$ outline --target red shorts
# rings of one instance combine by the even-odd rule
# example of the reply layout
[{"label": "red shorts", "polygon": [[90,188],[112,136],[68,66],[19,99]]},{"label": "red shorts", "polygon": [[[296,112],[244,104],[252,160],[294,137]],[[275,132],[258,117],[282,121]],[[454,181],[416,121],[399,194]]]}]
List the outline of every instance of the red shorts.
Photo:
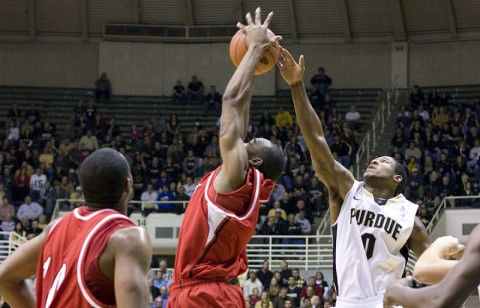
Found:
[{"label": "red shorts", "polygon": [[224,281],[211,281],[199,279],[188,279],[174,282],[170,287],[170,294],[167,305],[168,308],[179,308],[202,307],[213,307],[217,308],[226,307],[233,307],[244,308],[247,306],[241,290],[238,286],[230,284]]}]

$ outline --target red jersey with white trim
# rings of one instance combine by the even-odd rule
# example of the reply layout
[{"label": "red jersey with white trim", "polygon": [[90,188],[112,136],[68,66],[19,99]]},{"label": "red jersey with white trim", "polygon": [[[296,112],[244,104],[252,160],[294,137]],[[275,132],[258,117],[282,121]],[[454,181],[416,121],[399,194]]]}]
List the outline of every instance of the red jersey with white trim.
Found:
[{"label": "red jersey with white trim", "polygon": [[[98,258],[103,251],[110,236],[117,230],[136,226],[126,216],[114,210],[110,209],[91,211],[84,206],[76,209],[62,218],[52,226],[43,245],[37,270],[36,289],[37,307],[115,307],[115,299],[113,287],[113,281],[104,276],[98,268]],[[99,290],[98,285],[99,281],[103,286],[104,290]],[[101,295],[103,302],[93,294]]]},{"label": "red jersey with white trim", "polygon": [[[248,267],[246,252],[246,245],[254,234],[259,214],[259,203],[267,202],[275,185],[273,181],[263,178],[263,174],[254,168],[249,168],[246,175],[245,184],[235,191],[228,193],[217,193],[213,186],[214,180],[221,168],[221,166],[205,176],[199,183],[190,200],[181,226],[176,254],[174,270],[174,281],[192,278],[214,280],[227,280],[237,276],[246,271]],[[227,209],[238,209],[233,212]]]}]

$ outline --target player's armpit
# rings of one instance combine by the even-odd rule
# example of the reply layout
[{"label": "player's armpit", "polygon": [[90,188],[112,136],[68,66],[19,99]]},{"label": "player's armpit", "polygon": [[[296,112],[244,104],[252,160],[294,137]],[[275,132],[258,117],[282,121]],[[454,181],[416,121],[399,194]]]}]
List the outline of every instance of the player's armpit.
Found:
[{"label": "player's armpit", "polygon": [[41,250],[46,237],[45,232],[44,232],[19,247],[20,248],[16,251],[3,262],[0,267],[0,295],[5,298],[8,303],[13,307],[35,307],[35,299],[33,293],[27,285],[25,280],[34,276],[35,275]]},{"label": "player's armpit", "polygon": [[116,302],[118,308],[129,307],[149,307],[149,300],[148,273],[152,255],[152,251],[150,239],[145,229],[137,227],[130,227],[115,232],[109,239],[106,250],[114,255],[115,263],[114,262],[115,269],[114,282]]}]

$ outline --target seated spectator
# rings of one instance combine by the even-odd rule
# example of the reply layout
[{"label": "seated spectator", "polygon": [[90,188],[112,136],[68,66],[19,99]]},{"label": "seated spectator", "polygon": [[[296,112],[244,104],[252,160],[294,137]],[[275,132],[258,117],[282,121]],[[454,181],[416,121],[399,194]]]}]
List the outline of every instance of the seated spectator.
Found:
[{"label": "seated spectator", "polygon": [[260,293],[258,288],[254,288],[252,291],[252,294],[248,296],[247,300],[250,306],[248,307],[256,307],[257,302],[258,302],[261,300]]},{"label": "seated spectator", "polygon": [[331,85],[332,84],[332,80],[329,76],[325,74],[325,70],[322,66],[318,68],[318,73],[313,76],[310,81],[310,82],[313,87],[315,92],[314,94],[318,95],[320,101],[322,101],[328,89]]},{"label": "seated spectator", "polygon": [[17,219],[21,219],[25,216],[32,220],[37,219],[43,212],[43,208],[36,202],[32,202],[32,198],[30,196],[26,196],[25,198],[25,202],[21,205],[17,213]]},{"label": "seated spectator", "polygon": [[99,145],[98,140],[96,136],[92,134],[92,130],[90,129],[86,131],[86,135],[82,136],[79,141],[79,148],[82,152],[84,150],[88,150],[91,152],[95,151],[95,150],[99,149]]},{"label": "seated spectator", "polygon": [[10,121],[14,121],[16,127],[20,127],[20,123],[22,119],[22,115],[21,111],[18,107],[18,104],[16,103],[15,102],[9,110],[8,109],[7,120],[6,128],[9,122]]},{"label": "seated spectator", "polygon": [[39,227],[39,223],[38,220],[33,220],[30,227],[27,231],[27,239],[30,239],[37,236],[43,232],[43,229]]},{"label": "seated spectator", "polygon": [[25,238],[27,237],[27,231],[23,226],[21,222],[17,222],[15,225],[15,229],[12,231],[14,232],[21,236]]},{"label": "seated spectator", "polygon": [[285,129],[285,128],[293,125],[293,119],[289,111],[285,110],[283,107],[280,107],[276,115],[275,120],[275,126],[281,129]]},{"label": "seated spectator", "polygon": [[291,275],[288,279],[287,294],[287,296],[293,300],[294,300],[296,306],[299,306],[300,304],[300,298],[301,288],[298,287],[294,277],[292,276]]},{"label": "seated spectator", "polygon": [[280,290],[278,295],[273,302],[273,307],[275,308],[279,308],[290,307],[290,308],[294,307],[292,301],[292,299],[287,296],[287,289],[286,287],[282,287]]},{"label": "seated spectator", "polygon": [[111,85],[106,73],[102,72],[100,76],[95,82],[95,98],[97,101],[101,98],[103,97],[107,102],[110,98],[111,90]]},{"label": "seated spectator", "polygon": [[163,298],[162,299],[162,308],[166,308],[167,306],[169,296],[168,291],[168,290],[167,286],[161,286],[160,289],[160,293],[159,297]]},{"label": "seated spectator", "polygon": [[[0,219],[0,230],[4,231],[5,232],[11,232],[15,230],[15,228],[16,224],[14,220],[14,216],[9,213],[2,219]],[[8,239],[8,236],[6,236],[7,238],[2,238],[6,240]],[[1,238],[0,238],[1,241],[3,239]]]},{"label": "seated spectator", "polygon": [[243,287],[243,293],[245,298],[248,299],[253,293],[254,289],[258,289],[259,292],[263,291],[263,286],[260,280],[258,279],[255,271],[251,270],[249,273],[249,279],[244,282]]},{"label": "seated spectator", "polygon": [[280,201],[275,201],[273,204],[273,208],[269,210],[267,217],[274,217],[276,216],[276,212],[278,212],[280,213],[280,217],[284,219],[285,221],[287,218],[287,214],[285,210],[281,208],[281,204]]},{"label": "seated spectator", "polygon": [[315,276],[310,276],[307,283],[302,289],[300,296],[302,298],[304,298],[307,294],[307,288],[311,288],[312,293],[307,296],[311,298],[313,295],[318,296],[321,302],[323,299],[323,288],[316,284]]},{"label": "seated spectator", "polygon": [[196,177],[197,177],[199,168],[200,168],[201,164],[201,159],[194,154],[193,150],[188,150],[188,152],[187,156],[183,161],[183,171],[187,176]]},{"label": "seated spectator", "polygon": [[407,184],[404,189],[405,197],[406,198],[410,200],[423,199],[424,195],[425,183],[424,175],[419,172],[418,168],[414,167],[411,171],[412,172],[407,175]]},{"label": "seated spectator", "polygon": [[163,302],[163,298],[161,296],[157,296],[155,297],[154,298],[154,302],[152,306],[152,308],[164,308]]},{"label": "seated spectator", "polygon": [[185,88],[183,85],[181,80],[177,80],[177,81],[172,91],[172,102],[174,103],[178,102],[182,103],[185,101],[187,93],[186,95],[186,91]]},{"label": "seated spectator", "polygon": [[15,215],[15,207],[10,203],[9,198],[5,195],[4,195],[1,200],[0,205],[0,221],[6,220],[5,219],[9,216],[14,217]]},{"label": "seated spectator", "polygon": [[185,188],[182,186],[181,185],[178,189],[177,193],[175,196],[174,201],[183,201],[183,203],[176,203],[175,206],[176,210],[174,211],[178,214],[181,214],[185,212],[187,204],[190,199],[190,195],[189,197],[185,192]]},{"label": "seated spectator", "polygon": [[276,277],[272,277],[270,281],[270,284],[264,289],[268,290],[268,291],[270,295],[270,301],[274,301],[275,299],[279,294],[280,290],[280,286],[277,278]]},{"label": "seated spectator", "polygon": [[147,190],[142,193],[140,200],[143,201],[142,207],[143,211],[143,215],[146,216],[152,212],[156,211],[156,202],[158,197],[158,193],[153,189],[153,186],[150,182],[148,185],[147,183]]},{"label": "seated spectator", "polygon": [[165,202],[168,201],[172,201],[174,200],[174,196],[173,192],[169,190],[169,185],[164,184],[160,193],[158,194],[157,201],[163,201],[161,202],[156,204],[156,208],[157,212],[163,213],[168,212],[174,212],[175,207],[173,203]]},{"label": "seated spectator", "polygon": [[300,276],[300,272],[298,268],[294,268],[293,270],[292,268],[292,277],[294,277],[296,285],[301,289],[306,286],[306,281]]},{"label": "seated spectator", "polygon": [[183,184],[183,188],[185,189],[185,194],[191,197],[197,185],[197,184],[194,183],[192,176],[188,176],[187,175],[185,184]]},{"label": "seated spectator", "polygon": [[311,225],[310,221],[306,218],[304,210],[300,210],[295,216],[295,222],[301,226],[303,236],[304,235],[311,235],[312,228]]},{"label": "seated spectator", "polygon": [[83,193],[80,186],[76,186],[75,191],[74,191],[70,194],[69,199],[76,200],[81,200],[79,201],[73,202],[73,207],[76,208],[83,205],[83,201],[85,200]]},{"label": "seated spectator", "polygon": [[40,113],[36,108],[36,104],[31,104],[30,108],[25,112],[24,118],[29,120],[29,122],[33,125],[34,129],[34,131],[40,128]]},{"label": "seated spectator", "polygon": [[332,153],[336,153],[341,163],[345,168],[349,169],[351,165],[351,160],[352,148],[348,143],[341,139],[339,135],[337,133],[334,137],[334,143],[330,145],[330,150],[331,148]]},{"label": "seated spectator", "polygon": [[29,194],[30,188],[30,178],[28,175],[28,170],[27,166],[25,166],[18,170],[17,171],[18,175],[16,175],[15,180],[15,184],[13,188],[13,195],[15,196],[15,200],[13,201],[19,201],[24,200],[24,197]]},{"label": "seated spectator", "polygon": [[214,111],[214,112],[216,116],[220,116],[221,106],[222,100],[222,96],[218,91],[217,93],[215,84],[210,86],[210,91],[205,97],[204,107],[204,111],[203,115],[206,116],[208,115],[209,111]]},{"label": "seated spectator", "polygon": [[189,104],[192,100],[195,100],[199,102],[203,102],[204,94],[204,87],[203,83],[199,80],[197,76],[193,75],[189,83],[187,89],[187,100]]},{"label": "seated spectator", "polygon": [[414,110],[418,108],[418,106],[424,104],[424,94],[421,90],[418,85],[414,85],[409,97],[409,110]]},{"label": "seated spectator", "polygon": [[356,109],[355,105],[351,105],[350,108],[350,110],[346,113],[345,118],[348,124],[351,129],[357,130],[361,129],[361,116],[359,112]]},{"label": "seated spectator", "polygon": [[268,291],[263,291],[261,294],[260,299],[261,300],[257,301],[254,307],[257,308],[265,308],[263,307],[269,308],[273,308],[273,304],[270,300],[270,296]]},{"label": "seated spectator", "polygon": [[[52,190],[48,193],[46,202],[45,211],[46,215],[50,216],[52,214],[56,204],[57,199],[68,199],[70,195],[69,192],[62,187],[59,182],[55,182],[54,185],[54,189]],[[59,203],[59,209],[64,211],[72,209],[67,201]]]},{"label": "seated spectator", "polygon": [[316,285],[318,285],[323,291],[324,296],[329,287],[329,285],[327,281],[326,281],[322,272],[321,271],[317,271],[315,277],[315,281]]}]

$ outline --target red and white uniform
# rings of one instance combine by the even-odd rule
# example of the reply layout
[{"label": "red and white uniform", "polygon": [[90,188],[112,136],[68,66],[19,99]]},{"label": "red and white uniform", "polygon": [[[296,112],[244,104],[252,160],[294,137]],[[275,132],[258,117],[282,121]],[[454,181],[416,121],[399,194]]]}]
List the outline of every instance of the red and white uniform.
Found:
[{"label": "red and white uniform", "polygon": [[36,274],[36,287],[37,307],[116,307],[113,281],[103,275],[98,267],[98,260],[104,249],[110,236],[116,231],[123,228],[136,226],[127,217],[114,210],[110,209],[91,211],[85,207],[81,207],[68,214],[52,226],[43,245]]},{"label": "red and white uniform", "polygon": [[168,307],[223,307],[227,306],[244,307],[245,303],[241,290],[236,286],[228,284],[228,280],[245,272],[248,267],[246,252],[246,246],[254,233],[258,219],[259,203],[268,201],[275,184],[270,179],[264,179],[262,174],[255,168],[249,168],[246,175],[245,184],[235,191],[228,193],[216,193],[213,184],[214,180],[221,168],[221,166],[205,176],[199,183],[188,205],[181,227],[177,249],[174,270],[174,281],[170,288],[171,295],[168,302]]}]

